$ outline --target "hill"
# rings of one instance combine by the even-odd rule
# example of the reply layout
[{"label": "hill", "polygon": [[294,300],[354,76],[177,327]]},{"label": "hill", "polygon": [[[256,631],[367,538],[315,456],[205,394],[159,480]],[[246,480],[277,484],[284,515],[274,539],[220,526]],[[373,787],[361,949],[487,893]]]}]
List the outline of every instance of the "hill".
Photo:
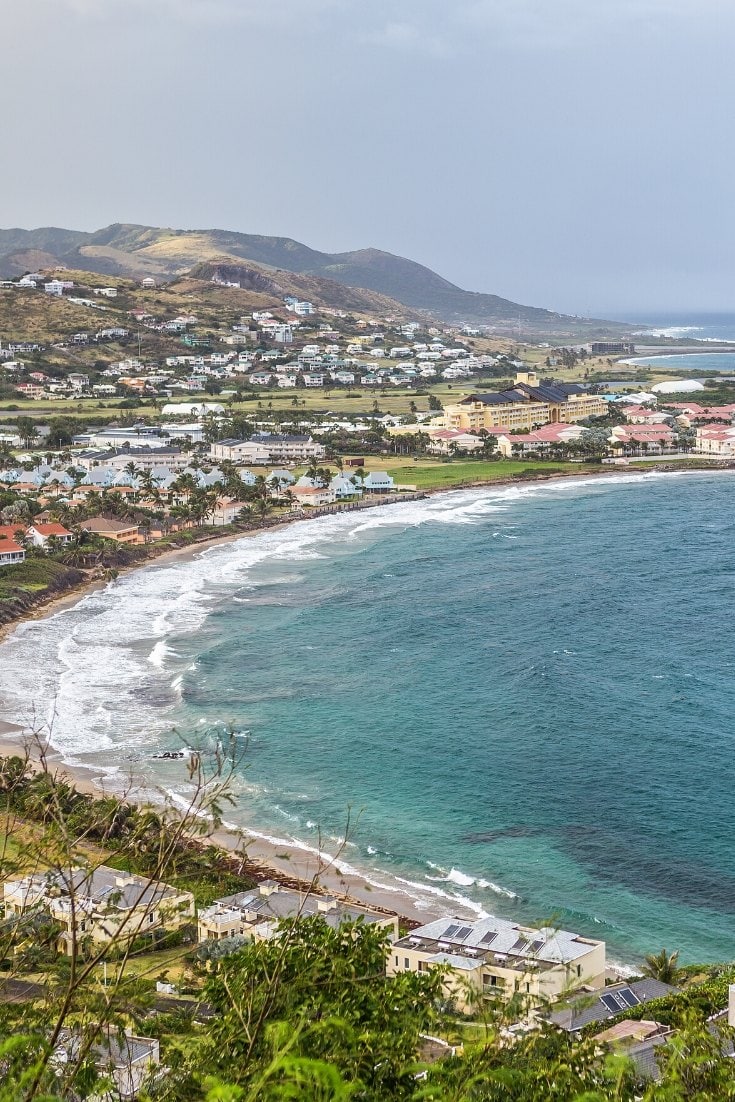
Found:
[{"label": "hill", "polygon": [[[424,266],[409,259],[373,248],[333,254],[320,252],[290,238],[246,234],[223,230],[173,230],[129,224],[114,224],[92,233],[53,228],[0,230],[0,275],[16,275],[35,253],[64,266],[107,274],[139,278],[149,275],[163,279],[177,278],[204,264],[221,263],[268,269],[278,284],[285,283],[285,273],[327,283],[304,283],[305,292],[317,294],[325,304],[352,309],[396,312],[396,305],[454,324],[491,325],[501,331],[518,330],[556,336],[613,334],[627,330],[621,324],[566,316],[545,309],[519,304],[495,295],[463,290]],[[363,296],[353,302],[339,287],[381,297],[372,305]]]}]

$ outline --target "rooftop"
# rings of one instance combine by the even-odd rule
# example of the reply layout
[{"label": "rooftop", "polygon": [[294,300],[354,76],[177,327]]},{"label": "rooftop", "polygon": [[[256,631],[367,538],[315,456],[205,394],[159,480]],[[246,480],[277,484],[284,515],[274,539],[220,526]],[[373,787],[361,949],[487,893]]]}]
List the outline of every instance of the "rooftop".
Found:
[{"label": "rooftop", "polygon": [[560,1028],[572,1032],[579,1030],[592,1022],[611,1019],[633,1007],[676,991],[676,988],[653,978],[645,978],[628,983],[621,983],[609,986],[602,991],[593,995],[583,994],[572,998],[564,1008],[555,1011],[551,1014],[549,1020]]},{"label": "rooftop", "polygon": [[173,898],[179,894],[175,889],[161,882],[149,880],[145,877],[103,866],[91,870],[76,868],[63,873],[33,874],[16,881],[6,881],[5,890],[19,893],[25,898],[29,896],[52,897],[61,900],[74,894],[77,901],[84,901],[89,905],[103,906],[123,911],[158,903],[167,898]]},{"label": "rooftop", "polygon": [[455,967],[472,969],[481,961],[509,968],[527,968],[530,963],[540,969],[572,961],[588,953],[598,942],[580,937],[572,932],[545,927],[537,930],[525,928],[503,919],[491,916],[473,921],[456,918],[440,918],[419,928],[397,942],[398,946],[431,953],[436,963],[447,963]]},{"label": "rooftop", "polygon": [[346,904],[333,897],[302,893],[268,881],[257,888],[219,899],[210,907],[200,912],[200,918],[208,920],[240,914],[257,916],[257,918],[248,918],[248,922],[275,922],[285,919],[320,914],[330,926],[337,926],[344,922],[355,921],[360,918],[367,922],[385,921],[386,915],[356,904]]}]

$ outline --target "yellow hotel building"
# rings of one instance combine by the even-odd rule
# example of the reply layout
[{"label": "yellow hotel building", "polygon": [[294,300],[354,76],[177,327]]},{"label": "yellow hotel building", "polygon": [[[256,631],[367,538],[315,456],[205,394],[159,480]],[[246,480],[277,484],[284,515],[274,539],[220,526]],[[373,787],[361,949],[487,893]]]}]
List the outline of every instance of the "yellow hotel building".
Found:
[{"label": "yellow hotel building", "polygon": [[489,431],[499,428],[528,430],[552,422],[572,423],[593,416],[604,416],[608,405],[599,395],[591,394],[579,384],[539,382],[535,372],[518,372],[513,387],[500,392],[470,395],[455,404],[444,406],[443,428],[466,432]]}]

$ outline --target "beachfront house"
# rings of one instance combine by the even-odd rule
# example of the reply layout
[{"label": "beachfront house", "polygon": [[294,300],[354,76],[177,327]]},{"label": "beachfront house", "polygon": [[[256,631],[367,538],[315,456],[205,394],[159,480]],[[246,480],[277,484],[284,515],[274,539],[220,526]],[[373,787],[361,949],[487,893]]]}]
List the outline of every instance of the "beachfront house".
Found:
[{"label": "beachfront house", "polygon": [[103,866],[92,869],[76,868],[61,872],[34,873],[16,880],[7,880],[2,887],[5,918],[22,919],[32,914],[46,914],[58,924],[60,929],[58,944],[60,951],[71,954],[74,946],[88,939],[94,944],[103,944],[113,941],[128,940],[160,930],[175,930],[192,921],[195,915],[194,897],[191,893],[145,877]]},{"label": "beachfront house", "polygon": [[390,493],[394,488],[394,479],[384,471],[372,471],[363,478],[362,482],[362,486],[366,493]]},{"label": "beachfront house", "polygon": [[565,993],[585,986],[594,989],[603,988],[605,980],[605,943],[553,928],[530,929],[496,917],[473,920],[456,918],[439,918],[415,930],[392,945],[387,967],[389,976],[408,971],[427,972],[438,967],[445,968],[444,990],[462,1012],[471,1012],[483,998],[508,999],[518,991],[534,1002],[557,1000]]},{"label": "beachfront house", "polygon": [[28,537],[35,546],[46,547],[52,538],[56,543],[66,545],[72,543],[74,538],[73,533],[57,522],[47,522],[35,521],[27,530]]},{"label": "beachfront house", "polygon": [[98,516],[83,521],[80,526],[84,530],[99,537],[112,540],[116,542],[129,544],[138,543],[140,539],[138,525],[104,517]]},{"label": "beachfront house", "polygon": [[216,900],[213,905],[200,911],[198,917],[198,937],[200,942],[235,937],[244,937],[257,941],[274,937],[279,921],[318,915],[331,927],[335,928],[344,923],[359,921],[384,928],[392,941],[398,937],[398,917],[355,903],[345,903],[333,897],[301,892],[283,886],[273,881],[267,881],[250,890]]},{"label": "beachfront house", "polygon": [[25,549],[12,539],[0,536],[0,567],[3,567],[23,562],[26,556]]},{"label": "beachfront house", "polygon": [[299,505],[314,507],[328,505],[334,503],[336,499],[335,491],[329,486],[325,486],[307,476],[303,476],[291,487],[291,492]]},{"label": "beachfront house", "polygon": [[352,479],[342,473],[338,473],[331,481],[329,487],[337,501],[361,497],[363,493],[362,487],[357,485]]}]

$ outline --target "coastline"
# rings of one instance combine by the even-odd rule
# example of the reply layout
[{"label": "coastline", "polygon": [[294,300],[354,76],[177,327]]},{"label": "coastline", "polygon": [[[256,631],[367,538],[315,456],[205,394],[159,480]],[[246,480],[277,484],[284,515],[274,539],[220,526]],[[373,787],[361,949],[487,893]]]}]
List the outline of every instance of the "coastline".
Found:
[{"label": "coastline", "polygon": [[[286,516],[260,528],[248,528],[218,536],[216,531],[184,546],[158,549],[156,544],[150,545],[150,553],[145,558],[120,567],[117,576],[122,578],[134,571],[181,561],[190,561],[203,551],[219,545],[257,536],[327,515],[337,515],[350,509],[329,507],[310,514],[300,513],[292,517]],[[474,488],[522,485],[534,482],[553,482],[571,479],[608,477],[621,472],[642,474],[671,469],[664,461],[661,466],[651,463],[646,471],[632,467],[606,466],[597,471],[581,470],[538,472],[522,477],[506,475],[496,479],[481,479],[458,483],[452,486],[432,488],[409,494],[403,494],[362,504],[361,510],[390,507],[418,497],[422,499]],[[18,616],[0,625],[0,645],[21,623],[49,618],[76,605],[87,595],[104,588],[111,583],[97,576],[89,577],[60,594],[37,598],[32,608]],[[708,468],[680,468],[684,470]]]},{"label": "coastline", "polygon": [[[440,913],[470,917],[477,912],[449,899],[424,900],[418,905],[416,896],[431,896],[431,888],[407,885],[404,889],[370,880],[367,875],[338,859],[331,868],[323,869],[324,857],[303,843],[283,841],[245,830],[240,834],[227,830],[213,832],[212,841],[226,849],[236,852],[246,850],[248,855],[248,871],[263,879],[271,878],[308,884],[317,872],[324,888],[336,894],[398,914],[414,922],[425,922]],[[520,479],[512,476],[492,481],[482,480],[465,485],[426,491],[422,498],[449,494],[472,488],[493,488],[541,481],[558,483],[571,479],[596,479],[624,474],[671,473],[701,468],[680,468],[663,463],[646,468],[610,467],[595,471],[542,472]],[[217,544],[228,543],[288,526],[302,519],[319,519],[299,516],[259,529],[213,537],[183,548],[169,549],[155,558],[127,566],[125,574],[141,567],[194,559],[203,551]],[[91,795],[113,794],[98,782],[99,772],[91,767],[67,764],[58,751],[48,751],[48,762],[51,767],[69,776],[78,789]],[[33,613],[30,618],[35,620],[49,618],[77,604],[86,594],[107,584],[98,580],[79,591],[65,594]],[[0,720],[0,755],[17,754],[25,735],[21,728]],[[158,802],[150,788],[132,775],[125,798],[134,803]],[[375,502],[371,507],[380,508],[386,502]],[[401,498],[393,498],[391,504],[401,504]]]}]

